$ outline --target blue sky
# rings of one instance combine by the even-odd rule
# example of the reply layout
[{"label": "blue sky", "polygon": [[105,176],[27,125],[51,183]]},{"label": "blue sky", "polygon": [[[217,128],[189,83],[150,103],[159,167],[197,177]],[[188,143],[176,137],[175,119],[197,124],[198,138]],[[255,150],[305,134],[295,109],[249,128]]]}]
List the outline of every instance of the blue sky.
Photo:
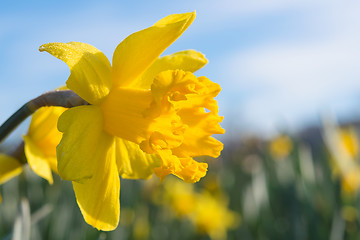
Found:
[{"label": "blue sky", "polygon": [[41,44],[49,42],[62,42],[77,41],[89,43],[102,50],[111,60],[114,48],[129,34],[150,26],[159,19],[169,14],[197,10],[197,18],[189,28],[164,54],[186,49],[195,49],[204,53],[209,60],[209,64],[196,75],[204,75],[221,85],[223,90],[218,97],[220,112],[225,118],[223,125],[231,135],[231,129],[242,129],[247,131],[273,133],[284,127],[293,130],[313,121],[317,121],[323,111],[332,111],[340,118],[360,115],[358,104],[360,97],[360,68],[358,64],[360,53],[360,3],[349,1],[338,3],[305,0],[299,1],[277,0],[246,1],[238,0],[201,0],[195,1],[64,1],[57,3],[52,1],[0,1],[0,122],[4,121],[24,103],[46,91],[53,89],[64,84],[69,74],[69,69],[65,64],[46,53],[41,53],[37,50]]}]

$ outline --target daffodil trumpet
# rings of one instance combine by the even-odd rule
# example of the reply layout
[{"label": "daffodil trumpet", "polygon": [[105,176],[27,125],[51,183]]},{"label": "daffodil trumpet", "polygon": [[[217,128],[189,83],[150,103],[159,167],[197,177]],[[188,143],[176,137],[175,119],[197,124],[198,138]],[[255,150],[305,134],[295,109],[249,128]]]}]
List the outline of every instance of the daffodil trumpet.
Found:
[{"label": "daffodil trumpet", "polygon": [[88,103],[77,95],[76,93],[70,90],[54,90],[56,91],[51,91],[43,94],[38,97],[31,100],[25,104],[19,109],[8,119],[0,126],[0,143],[14,130],[15,130],[18,125],[31,115],[37,110],[42,107],[49,106],[58,106],[68,108],[84,105],[88,105]]}]

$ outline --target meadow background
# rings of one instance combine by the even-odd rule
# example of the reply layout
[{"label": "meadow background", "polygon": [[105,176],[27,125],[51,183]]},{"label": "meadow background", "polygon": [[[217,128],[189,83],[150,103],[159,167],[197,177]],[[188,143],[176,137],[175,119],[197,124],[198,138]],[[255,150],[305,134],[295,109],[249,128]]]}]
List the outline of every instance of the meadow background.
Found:
[{"label": "meadow background", "polygon": [[[80,239],[332,239],[360,239],[359,202],[358,189],[360,185],[359,156],[359,123],[360,69],[357,64],[360,53],[360,3],[354,1],[336,2],[303,0],[299,1],[273,0],[261,1],[209,0],[172,2],[168,1],[5,1],[0,1],[0,122],[3,122],[25,102],[45,92],[63,85],[70,73],[66,64],[37,50],[43,43],[77,41],[89,43],[102,51],[111,59],[115,48],[127,35],[149,26],[166,15],[197,10],[197,17],[189,29],[163,54],[167,54],[186,49],[195,49],[204,53],[210,61],[197,75],[204,75],[221,85],[222,91],[217,98],[226,132],[223,136],[216,136],[225,146],[219,159],[201,159],[209,162],[209,174],[191,187],[179,185],[173,177],[161,182],[156,178],[144,181],[121,180],[121,220],[117,230],[109,233],[99,232],[85,223],[77,206],[71,184],[56,177],[52,186],[29,170],[0,187],[3,200],[0,206],[0,239]],[[29,122],[25,122],[0,148],[2,152],[9,152],[26,131]],[[191,205],[199,205],[196,209]]]}]

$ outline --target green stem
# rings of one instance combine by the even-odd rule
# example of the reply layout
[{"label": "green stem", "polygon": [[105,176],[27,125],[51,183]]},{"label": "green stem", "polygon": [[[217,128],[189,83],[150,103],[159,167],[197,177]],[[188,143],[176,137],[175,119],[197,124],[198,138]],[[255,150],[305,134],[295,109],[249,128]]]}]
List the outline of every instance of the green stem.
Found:
[{"label": "green stem", "polygon": [[0,126],[0,143],[22,122],[29,116],[37,110],[42,107],[47,106],[58,106],[62,107],[69,108],[82,105],[88,105],[88,103],[77,95],[77,94],[70,90],[65,90],[59,91],[57,90],[55,91],[48,92],[30,101],[25,104],[8,119],[6,120],[4,124]]}]

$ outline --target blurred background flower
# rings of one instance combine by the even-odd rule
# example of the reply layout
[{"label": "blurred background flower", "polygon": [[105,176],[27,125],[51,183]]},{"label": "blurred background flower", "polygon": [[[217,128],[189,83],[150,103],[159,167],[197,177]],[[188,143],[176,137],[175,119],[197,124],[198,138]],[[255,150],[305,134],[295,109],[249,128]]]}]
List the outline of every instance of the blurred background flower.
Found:
[{"label": "blurred background flower", "polygon": [[290,153],[292,149],[292,142],[290,138],[284,134],[276,137],[270,142],[269,147],[270,152],[273,158],[278,159],[282,159],[288,156]]},{"label": "blurred background flower", "polygon": [[[160,205],[168,208],[175,213],[175,216],[183,221],[189,220],[192,223],[198,234],[203,234],[211,237],[211,239],[226,239],[226,234],[228,229],[233,229],[240,225],[240,215],[228,209],[228,202],[227,197],[221,190],[211,193],[203,188],[201,189],[195,189],[195,186],[182,182],[178,179],[172,178],[167,178],[163,183],[163,192],[162,194],[163,198]],[[205,179],[205,185],[209,187],[209,185]]]}]

